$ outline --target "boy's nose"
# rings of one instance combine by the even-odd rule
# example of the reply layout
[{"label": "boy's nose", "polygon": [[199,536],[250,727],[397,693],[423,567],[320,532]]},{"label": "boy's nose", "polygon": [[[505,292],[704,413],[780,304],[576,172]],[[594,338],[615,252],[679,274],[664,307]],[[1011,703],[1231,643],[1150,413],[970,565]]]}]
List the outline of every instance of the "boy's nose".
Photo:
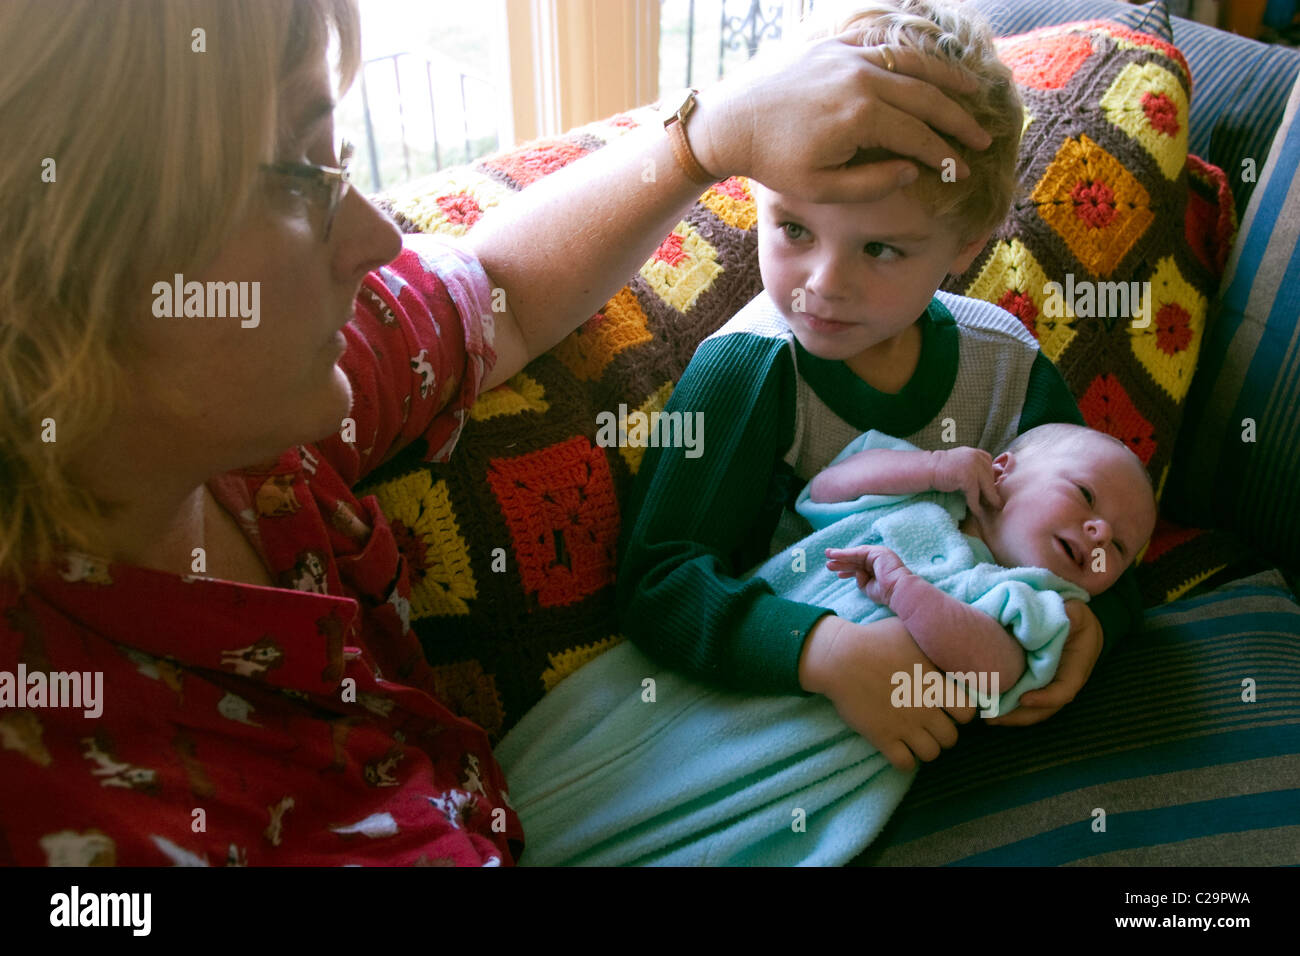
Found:
[{"label": "boy's nose", "polygon": [[840,301],[850,297],[845,266],[838,258],[828,258],[820,261],[809,278],[808,291],[818,299],[829,301]]}]

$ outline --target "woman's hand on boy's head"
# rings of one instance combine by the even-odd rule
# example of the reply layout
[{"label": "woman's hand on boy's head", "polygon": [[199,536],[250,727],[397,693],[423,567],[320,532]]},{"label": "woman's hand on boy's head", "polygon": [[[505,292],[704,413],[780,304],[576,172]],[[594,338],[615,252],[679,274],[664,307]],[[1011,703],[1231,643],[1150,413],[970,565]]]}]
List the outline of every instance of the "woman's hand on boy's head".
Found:
[{"label": "woman's hand on boy's head", "polygon": [[1072,701],[1088,680],[1099,658],[1103,644],[1103,634],[1099,621],[1089,607],[1079,600],[1065,601],[1065,609],[1072,625],[1053,682],[1042,688],[1028,692],[1022,696],[1018,707],[1010,713],[987,721],[990,724],[1002,726],[1029,726],[1047,719]]},{"label": "woman's hand on boy's head", "polygon": [[[729,80],[702,93],[689,132],[700,163],[715,176],[747,175],[777,192],[814,202],[874,201],[917,177],[913,158],[939,170],[947,159],[955,159],[959,178],[966,176],[968,169],[936,130],[981,150],[991,139],[969,114],[943,93],[943,89],[970,93],[976,82],[964,71],[914,51],[891,47],[895,70],[889,71],[879,48],[864,48],[835,36],[753,60]],[[862,151],[884,150],[901,158],[848,166]]]}]

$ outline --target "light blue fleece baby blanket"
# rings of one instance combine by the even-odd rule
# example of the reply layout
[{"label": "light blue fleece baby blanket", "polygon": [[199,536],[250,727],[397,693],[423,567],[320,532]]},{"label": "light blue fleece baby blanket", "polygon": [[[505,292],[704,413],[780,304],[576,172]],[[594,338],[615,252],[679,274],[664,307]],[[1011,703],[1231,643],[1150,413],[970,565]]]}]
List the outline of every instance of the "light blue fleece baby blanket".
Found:
[{"label": "light blue fleece baby blanket", "polygon": [[[761,696],[713,689],[653,662],[632,644],[623,642],[563,680],[509,733],[496,750],[526,837],[523,865],[841,865],[869,846],[903,797],[915,772],[901,772],[839,718],[832,704],[822,696]],[[961,495],[866,496],[847,503],[813,504],[804,490],[796,506],[815,531],[750,573],[770,582],[776,594],[833,610],[841,617],[864,624],[893,613],[867,598],[852,578],[843,579],[825,568],[824,548],[882,543],[896,552],[908,568],[946,592],[999,620],[1024,647],[1028,666],[1021,680],[1000,695],[998,713],[1010,711],[1024,692],[1050,683],[1069,629],[1063,600],[1088,597],[1084,591],[1041,569],[997,567],[983,542],[962,535],[957,526],[966,509]],[[835,462],[866,448],[914,449],[914,445],[870,431],[846,447]]]}]

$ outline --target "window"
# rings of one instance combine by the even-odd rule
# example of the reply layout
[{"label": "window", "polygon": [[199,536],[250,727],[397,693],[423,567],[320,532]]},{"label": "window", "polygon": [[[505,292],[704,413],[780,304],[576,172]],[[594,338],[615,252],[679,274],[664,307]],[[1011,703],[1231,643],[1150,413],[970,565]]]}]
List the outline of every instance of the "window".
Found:
[{"label": "window", "polygon": [[685,86],[707,86],[783,35],[783,27],[812,6],[814,0],[360,0],[363,69],[339,107],[336,122],[355,141],[354,182],[364,192],[375,192],[531,139],[551,135],[654,101]]},{"label": "window", "polygon": [[365,192],[374,192],[447,167],[461,164],[510,144],[509,137],[509,88],[500,65],[505,58],[504,0],[474,0],[470,3],[422,0],[360,0],[363,69],[339,105],[335,123],[352,137],[357,148],[353,166],[355,184]]}]

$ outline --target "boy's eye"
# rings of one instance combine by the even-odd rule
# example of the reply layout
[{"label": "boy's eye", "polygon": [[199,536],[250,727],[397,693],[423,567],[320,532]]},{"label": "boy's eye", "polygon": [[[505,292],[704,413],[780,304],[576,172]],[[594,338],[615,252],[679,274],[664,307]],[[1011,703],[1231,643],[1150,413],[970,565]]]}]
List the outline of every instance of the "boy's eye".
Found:
[{"label": "boy's eye", "polygon": [[871,242],[864,245],[864,250],[868,256],[886,261],[892,261],[902,256],[901,251],[896,248],[880,242]]},{"label": "boy's eye", "polygon": [[780,225],[780,229],[784,232],[786,238],[792,241],[797,241],[806,236],[807,232],[805,228],[798,224],[790,222],[785,222]]}]

